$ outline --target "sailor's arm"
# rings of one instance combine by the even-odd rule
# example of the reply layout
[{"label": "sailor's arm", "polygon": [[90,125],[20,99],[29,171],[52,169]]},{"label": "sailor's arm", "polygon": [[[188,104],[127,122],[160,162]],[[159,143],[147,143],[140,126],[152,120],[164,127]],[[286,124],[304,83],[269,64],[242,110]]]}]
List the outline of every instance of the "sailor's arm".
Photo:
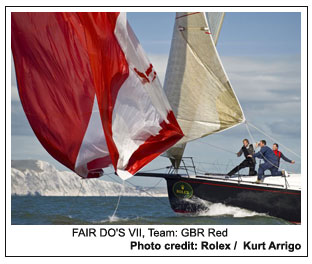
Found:
[{"label": "sailor's arm", "polygon": [[252,155],[248,155],[248,157],[259,158],[259,159],[263,159],[263,153],[261,151],[260,149],[260,151]]},{"label": "sailor's arm", "polygon": [[294,164],[296,162],[293,160],[288,159],[285,155],[284,156],[282,152],[281,151],[281,158],[287,162]]},{"label": "sailor's arm", "polygon": [[241,153],[243,153],[242,148],[241,148],[239,152],[236,153],[238,158],[239,157],[243,154]]},{"label": "sailor's arm", "polygon": [[254,150],[258,147],[258,143],[256,142],[252,144],[252,145],[254,149]]}]

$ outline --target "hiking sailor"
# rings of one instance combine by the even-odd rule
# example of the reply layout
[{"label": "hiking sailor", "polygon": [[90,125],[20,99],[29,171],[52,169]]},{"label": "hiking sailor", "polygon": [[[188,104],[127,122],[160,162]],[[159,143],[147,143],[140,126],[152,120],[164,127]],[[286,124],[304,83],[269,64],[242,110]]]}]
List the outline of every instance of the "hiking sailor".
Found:
[{"label": "hiking sailor", "polygon": [[252,155],[249,155],[249,157],[257,158],[265,160],[264,161],[264,163],[260,164],[259,167],[258,171],[258,175],[256,183],[262,183],[264,179],[264,173],[266,170],[270,170],[272,176],[281,176],[283,175],[288,176],[288,173],[285,171],[278,171],[278,159],[276,155],[274,153],[272,149],[267,146],[266,145],[266,141],[262,139],[259,143],[260,148],[261,147],[260,151]]},{"label": "hiking sailor", "polygon": [[277,156],[278,160],[278,168],[280,164],[280,159],[284,159],[283,160],[292,164],[296,163],[295,162],[294,160],[291,160],[287,158],[287,157],[283,155],[283,153],[278,150],[278,146],[279,147],[277,143],[274,143],[273,146],[273,148],[272,148],[275,155]]},{"label": "hiking sailor", "polygon": [[[255,160],[253,157],[249,157],[249,155],[253,155],[255,153],[253,144],[249,144],[249,140],[248,139],[244,139],[243,141],[243,145],[239,152],[237,153],[237,157],[240,157],[243,153],[246,159],[241,162],[241,163],[230,171],[230,172],[226,175],[231,176],[240,170],[244,168],[249,167],[249,175],[251,175],[252,176],[257,174],[255,170]],[[257,147],[257,143],[254,146]]]}]

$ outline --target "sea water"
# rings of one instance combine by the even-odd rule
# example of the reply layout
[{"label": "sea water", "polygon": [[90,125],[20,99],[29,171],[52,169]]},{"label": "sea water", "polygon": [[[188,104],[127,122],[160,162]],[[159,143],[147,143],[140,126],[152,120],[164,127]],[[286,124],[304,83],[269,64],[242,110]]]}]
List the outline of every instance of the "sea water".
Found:
[{"label": "sea water", "polygon": [[171,209],[169,201],[167,197],[130,197],[122,196],[118,205],[118,197],[71,197],[31,196],[11,196],[11,224],[16,225],[81,225],[85,224],[114,225],[220,225],[270,225],[291,224],[287,221],[250,211],[241,208],[228,206],[217,203],[211,203],[201,200],[197,202],[206,203],[206,210],[199,213],[190,215],[186,214],[177,214]]}]

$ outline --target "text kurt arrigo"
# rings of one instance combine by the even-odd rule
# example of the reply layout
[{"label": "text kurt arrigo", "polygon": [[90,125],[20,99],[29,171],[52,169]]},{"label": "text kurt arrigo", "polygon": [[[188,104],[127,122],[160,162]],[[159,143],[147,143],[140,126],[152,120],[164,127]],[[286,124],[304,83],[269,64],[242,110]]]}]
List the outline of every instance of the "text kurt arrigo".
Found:
[{"label": "text kurt arrigo", "polygon": [[[293,252],[301,249],[301,243],[291,243],[286,241],[282,242],[274,242],[276,241],[264,242],[240,241],[241,242],[236,241],[229,243],[215,241],[216,238],[224,238],[228,237],[228,228],[220,230],[213,228],[184,228],[180,230],[165,230],[155,227],[146,229],[140,228],[72,228],[72,236],[76,238],[85,237],[104,237],[108,238],[119,237],[129,237],[137,240],[130,241],[130,249],[137,251],[150,251],[163,249],[168,250],[208,250],[213,251],[236,250],[239,248],[247,251],[268,250],[279,250]],[[192,241],[174,242],[170,242],[166,239],[164,239],[164,243],[160,243],[150,242],[146,243],[142,241],[145,237],[154,238],[177,238],[215,238],[211,241],[204,240],[197,243]]]}]

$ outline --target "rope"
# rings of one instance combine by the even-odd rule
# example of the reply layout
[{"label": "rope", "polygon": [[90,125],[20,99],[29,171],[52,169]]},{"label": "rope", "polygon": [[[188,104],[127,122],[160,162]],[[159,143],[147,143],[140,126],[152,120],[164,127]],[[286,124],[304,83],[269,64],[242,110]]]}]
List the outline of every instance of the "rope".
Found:
[{"label": "rope", "polygon": [[[247,119],[245,122],[247,130],[253,142],[256,142],[253,137],[251,133],[249,128],[248,123],[258,130],[259,132],[260,130],[258,129],[249,122],[247,122]],[[259,150],[259,152],[264,160],[271,164],[274,167],[278,169],[279,169],[279,166],[277,166],[271,162],[271,161],[264,157],[264,156]],[[269,137],[269,138],[271,137],[267,135],[263,132],[264,135]],[[275,141],[274,138],[273,141]],[[292,171],[291,173],[293,173]]]},{"label": "rope", "polygon": [[122,182],[122,186],[120,190],[118,201],[117,203],[113,214],[113,215],[109,218],[113,220],[115,217],[115,215],[118,209],[120,203],[121,195],[123,191],[124,187],[124,181],[125,183],[124,179]]},{"label": "rope", "polygon": [[[79,195],[82,189],[83,181],[84,180],[82,177],[81,182],[81,184],[78,192],[76,196],[74,197],[79,197]],[[74,203],[72,203],[70,209],[69,207],[69,212],[72,212],[73,206],[74,208]]]},{"label": "rope", "polygon": [[[164,202],[158,198],[149,193],[148,191],[142,190],[144,192],[151,197],[157,200],[161,203],[167,206],[168,204]],[[140,187],[138,186],[137,186],[134,184],[130,182],[126,182],[128,183],[135,187]]]},{"label": "rope", "polygon": [[257,143],[256,142],[253,137],[251,133],[248,125],[247,120],[245,120],[245,124],[250,137],[253,143]]},{"label": "rope", "polygon": [[160,179],[156,184],[148,188],[147,189],[146,191],[150,190],[154,188],[157,188],[155,187],[159,185],[159,183],[164,179]]},{"label": "rope", "polygon": [[[167,206],[168,204],[164,202],[158,198],[154,196],[147,191],[143,190],[140,190],[145,193],[151,197],[157,200],[161,203]],[[107,176],[113,180],[114,182],[118,183],[115,179],[109,176],[111,174],[111,175],[115,173],[111,173],[109,174],[105,175]],[[123,181],[126,182],[128,184],[129,184],[137,188],[138,186],[128,181]]]},{"label": "rope", "polygon": [[[274,142],[274,141],[277,142],[279,141],[275,139],[269,135],[265,133],[265,132],[258,128],[254,125],[252,123],[248,122],[249,126],[250,125],[264,135],[269,138]],[[279,142],[279,145],[283,146],[284,148],[290,152],[295,155],[299,158],[300,158],[302,157],[290,149],[286,147],[286,146]],[[246,123],[247,125],[247,120]]]},{"label": "rope", "polygon": [[200,140],[196,140],[195,142],[197,143],[200,142],[208,145],[217,149],[222,150],[229,153],[234,154],[235,154],[237,153],[226,149],[219,146],[214,145]]},{"label": "rope", "polygon": [[[202,162],[196,162],[196,164],[201,164],[214,165],[215,166],[216,165],[225,166],[229,166],[229,165],[230,164],[225,164],[219,163],[218,164],[214,163]],[[233,160],[229,160],[229,163],[231,162],[231,164],[230,165],[234,165],[233,162]]]},{"label": "rope", "polygon": [[77,195],[75,196],[79,196],[80,193],[82,189],[83,181],[85,179],[81,179],[81,185]]},{"label": "rope", "polygon": [[167,167],[163,167],[163,168],[154,169],[142,171],[139,172],[143,173],[156,171],[163,170],[167,169]]},{"label": "rope", "polygon": [[[246,119],[245,121],[246,127],[249,134],[252,140],[252,142],[256,143],[256,142],[253,137],[249,129],[249,127]],[[259,152],[264,160],[265,160],[273,166],[277,168],[278,169],[280,168],[274,164],[270,161],[265,158],[263,154],[259,151]]]}]

